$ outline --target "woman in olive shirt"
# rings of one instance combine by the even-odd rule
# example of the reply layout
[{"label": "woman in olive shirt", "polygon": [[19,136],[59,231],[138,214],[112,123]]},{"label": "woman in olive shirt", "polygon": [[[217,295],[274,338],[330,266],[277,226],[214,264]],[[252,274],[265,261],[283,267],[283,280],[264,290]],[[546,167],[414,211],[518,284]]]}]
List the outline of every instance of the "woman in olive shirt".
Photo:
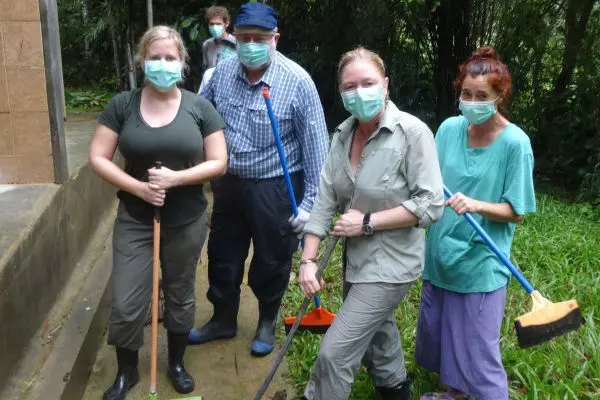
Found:
[{"label": "woman in olive shirt", "polygon": [[[378,55],[361,47],[344,55],[339,64],[339,84],[344,107],[353,115],[337,128],[326,163],[323,169],[317,197],[309,220],[304,229],[305,245],[299,278],[304,294],[313,296],[324,284],[315,279],[316,270],[315,259],[321,238],[329,234],[346,237],[344,267],[344,302],[322,342],[320,352],[304,395],[309,400],[339,400],[348,398],[353,380],[362,360],[383,399],[410,400],[410,383],[407,379],[404,358],[394,315],[394,311],[423,269],[424,228],[440,218],[443,208],[442,182],[433,135],[427,126],[414,116],[400,111],[387,97],[388,83],[383,62]],[[337,211],[341,214],[332,231],[328,232],[333,215]]]},{"label": "woman in olive shirt", "polygon": [[[179,34],[170,27],[158,26],[146,32],[141,40],[137,59],[145,73],[146,85],[141,89],[119,94],[111,100],[99,118],[99,123],[90,148],[90,163],[95,172],[119,189],[118,196],[120,200],[113,238],[113,302],[109,325],[108,343],[116,346],[118,372],[114,384],[105,392],[104,399],[124,399],[127,391],[138,382],[138,349],[142,346],[144,322],[151,299],[153,226],[153,207],[161,207],[161,262],[165,303],[165,326],[168,332],[169,361],[167,371],[175,389],[182,394],[194,390],[193,377],[184,369],[183,360],[188,332],[193,325],[195,306],[194,284],[196,267],[207,229],[204,213],[207,204],[201,184],[225,173],[227,154],[223,131],[224,123],[212,105],[204,99],[177,87],[186,67],[187,53]],[[112,160],[117,146],[125,160],[125,171],[121,170]],[[163,162],[163,169],[153,168],[155,161]]]}]

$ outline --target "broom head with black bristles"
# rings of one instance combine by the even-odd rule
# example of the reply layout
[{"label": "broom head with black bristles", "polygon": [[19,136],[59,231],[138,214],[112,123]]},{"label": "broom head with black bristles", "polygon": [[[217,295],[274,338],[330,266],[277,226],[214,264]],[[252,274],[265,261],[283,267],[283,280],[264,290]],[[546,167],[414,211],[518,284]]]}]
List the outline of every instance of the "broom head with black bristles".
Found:
[{"label": "broom head with black bristles", "polygon": [[558,303],[554,303],[546,299],[536,290],[530,293],[533,301],[532,311],[519,317],[515,321],[515,326],[517,334],[519,346],[522,348],[528,348],[545,342],[575,330],[582,324],[582,320],[579,306],[576,300],[570,300]]}]

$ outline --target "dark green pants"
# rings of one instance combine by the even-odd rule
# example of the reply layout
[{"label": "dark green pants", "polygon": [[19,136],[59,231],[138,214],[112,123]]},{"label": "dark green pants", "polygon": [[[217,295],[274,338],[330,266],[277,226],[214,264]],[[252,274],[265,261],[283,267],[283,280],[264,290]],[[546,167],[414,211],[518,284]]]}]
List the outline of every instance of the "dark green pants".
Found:
[{"label": "dark green pants", "polygon": [[[153,233],[153,226],[140,223],[129,215],[123,205],[119,205],[113,236],[112,307],[109,323],[108,343],[114,346],[136,350],[143,345],[143,327],[151,301],[152,291]],[[195,221],[179,227],[161,227],[160,257],[162,273],[162,282],[165,299],[164,325],[168,331],[178,334],[186,334],[193,327],[195,310],[195,277],[197,265],[207,232],[207,221],[204,215]]]}]

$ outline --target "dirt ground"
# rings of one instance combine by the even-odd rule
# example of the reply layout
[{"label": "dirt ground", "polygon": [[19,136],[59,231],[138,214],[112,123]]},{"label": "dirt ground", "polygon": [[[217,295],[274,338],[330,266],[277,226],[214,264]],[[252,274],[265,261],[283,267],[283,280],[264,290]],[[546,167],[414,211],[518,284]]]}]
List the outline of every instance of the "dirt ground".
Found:
[{"label": "dirt ground", "polygon": [[[181,395],[173,390],[166,374],[167,351],[166,332],[161,325],[159,329],[158,376],[158,389],[159,399],[181,399],[195,395],[202,395],[204,400],[241,400],[252,399],[268,372],[279,348],[268,357],[258,358],[250,356],[250,345],[255,333],[258,311],[257,301],[249,287],[244,283],[242,287],[241,302],[238,320],[238,334],[234,339],[218,341],[197,346],[189,346],[185,358],[186,369],[193,375],[197,388],[192,394]],[[99,353],[84,395],[83,400],[101,400],[104,390],[112,384],[117,368],[113,346],[105,345]],[[212,306],[205,297],[208,287],[206,243],[197,272],[196,285],[197,310],[196,315],[196,326],[206,323],[212,314]],[[129,392],[128,399],[144,399],[149,393],[149,372],[150,366],[149,357],[150,327],[145,328],[145,344],[140,353],[140,382]],[[284,360],[264,399],[292,400],[295,396],[287,378],[287,367]],[[287,396],[275,396],[276,392],[286,391]],[[212,201],[210,193],[207,198]]]}]

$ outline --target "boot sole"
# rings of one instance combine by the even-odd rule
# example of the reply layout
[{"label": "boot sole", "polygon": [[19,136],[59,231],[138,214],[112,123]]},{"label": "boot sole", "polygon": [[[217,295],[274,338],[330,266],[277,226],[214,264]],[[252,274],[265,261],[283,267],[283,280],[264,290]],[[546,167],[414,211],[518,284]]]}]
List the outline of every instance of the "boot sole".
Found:
[{"label": "boot sole", "polygon": [[[125,389],[125,394],[124,392],[125,397],[123,398],[126,398],[127,393],[135,386],[139,383],[139,371],[132,383]],[[104,400],[108,399],[108,394],[107,396],[106,391],[103,395],[102,399]]]},{"label": "boot sole", "polygon": [[171,375],[169,371],[167,369],[167,375],[169,378],[171,382],[172,387],[179,393],[182,394],[187,394],[193,392],[195,389],[195,381],[192,385],[191,388],[187,389],[182,389],[176,386],[174,380]]},{"label": "boot sole", "polygon": [[188,340],[188,345],[199,345],[210,342],[218,340],[231,339],[235,337],[236,337],[237,333],[238,332],[230,334],[225,335],[221,335],[195,341],[192,341]]},{"label": "boot sole", "polygon": [[253,350],[251,350],[251,355],[254,357],[260,358],[261,357],[265,357],[272,353],[274,350],[274,349],[268,352],[257,352]]}]

